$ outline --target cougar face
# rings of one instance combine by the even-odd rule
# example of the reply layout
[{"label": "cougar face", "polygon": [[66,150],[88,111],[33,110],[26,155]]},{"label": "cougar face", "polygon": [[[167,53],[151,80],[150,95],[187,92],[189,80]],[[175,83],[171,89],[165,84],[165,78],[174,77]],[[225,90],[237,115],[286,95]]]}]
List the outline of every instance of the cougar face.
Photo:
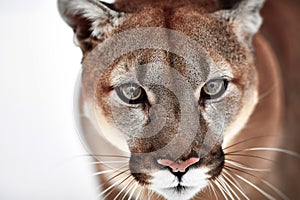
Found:
[{"label": "cougar face", "polygon": [[[129,156],[128,167],[134,182],[157,193],[168,199],[190,199],[203,190],[222,173],[225,161],[224,149],[243,129],[254,110],[258,100],[258,78],[252,42],[253,37],[260,27],[261,21],[259,10],[263,4],[263,0],[242,1],[229,9],[218,1],[191,1],[181,0],[172,2],[168,1],[118,1],[112,5],[105,4],[95,0],[59,0],[59,9],[64,19],[74,30],[76,43],[83,51],[83,68],[81,78],[81,92],[84,111],[93,126],[99,127],[98,137],[110,144],[111,152],[127,152]],[[88,138],[86,143],[98,149],[105,148]],[[119,184],[124,186],[125,179]]]}]

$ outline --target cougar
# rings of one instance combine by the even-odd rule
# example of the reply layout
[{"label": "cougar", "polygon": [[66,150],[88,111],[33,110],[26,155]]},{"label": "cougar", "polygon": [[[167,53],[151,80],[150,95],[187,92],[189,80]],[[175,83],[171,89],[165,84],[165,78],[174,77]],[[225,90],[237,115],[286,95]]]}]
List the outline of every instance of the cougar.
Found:
[{"label": "cougar", "polygon": [[299,198],[299,155],[297,151],[297,138],[299,110],[294,105],[299,96],[299,81],[296,75],[286,71],[296,71],[299,49],[297,35],[300,28],[292,19],[299,19],[298,9],[300,4],[291,0],[282,2],[258,0],[119,0],[112,4],[101,2],[97,0],[59,0],[58,5],[61,16],[73,30],[75,44],[81,48],[83,54],[82,67],[78,80],[75,98],[75,116],[79,133],[93,160],[95,167],[95,175],[99,181],[99,199],[169,199],[176,200],[199,199],[293,199]]}]

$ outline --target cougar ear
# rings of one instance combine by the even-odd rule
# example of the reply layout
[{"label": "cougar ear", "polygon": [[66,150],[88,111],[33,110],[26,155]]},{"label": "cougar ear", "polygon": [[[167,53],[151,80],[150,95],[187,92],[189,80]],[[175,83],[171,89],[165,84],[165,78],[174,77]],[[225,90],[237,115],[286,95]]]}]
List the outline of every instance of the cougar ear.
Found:
[{"label": "cougar ear", "polygon": [[224,9],[220,11],[216,12],[216,15],[230,22],[233,26],[234,27],[237,34],[240,39],[245,40],[245,39],[251,42],[252,40],[253,35],[257,33],[263,21],[260,12],[265,0],[223,0],[223,3]]},{"label": "cougar ear", "polygon": [[124,14],[113,10],[108,7],[108,4],[103,3],[97,0],[58,0],[58,7],[60,14],[67,24],[73,28],[74,32],[74,40],[76,45],[81,47],[82,51],[85,52],[90,51],[95,46],[98,41],[102,41],[105,37],[120,21],[124,16]]}]

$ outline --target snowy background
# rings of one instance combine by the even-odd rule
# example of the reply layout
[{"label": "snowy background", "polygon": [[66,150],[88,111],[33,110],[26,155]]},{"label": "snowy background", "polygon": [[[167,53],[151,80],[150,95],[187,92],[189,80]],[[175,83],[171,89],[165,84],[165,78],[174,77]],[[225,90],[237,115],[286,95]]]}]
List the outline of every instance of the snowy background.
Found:
[{"label": "snowy background", "polygon": [[0,7],[0,89],[1,93],[0,104],[0,200],[7,200],[49,200],[64,200],[68,199],[77,200],[84,200],[95,199],[97,195],[96,190],[97,186],[92,174],[92,169],[88,159],[81,155],[86,154],[76,133],[73,118],[73,93],[76,78],[80,69],[81,53],[80,49],[75,47],[72,40],[73,36],[72,30],[63,22],[58,13],[55,0],[0,0]]}]

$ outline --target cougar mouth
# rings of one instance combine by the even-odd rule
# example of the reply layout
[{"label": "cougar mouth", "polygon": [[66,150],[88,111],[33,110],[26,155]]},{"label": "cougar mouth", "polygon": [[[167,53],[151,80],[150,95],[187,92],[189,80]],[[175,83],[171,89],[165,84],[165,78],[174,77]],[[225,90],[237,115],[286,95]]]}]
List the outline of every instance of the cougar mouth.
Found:
[{"label": "cougar mouth", "polygon": [[193,187],[184,186],[179,183],[178,185],[174,187],[168,188],[166,189],[171,189],[175,191],[173,192],[181,193],[185,191],[185,190],[189,190],[195,188]]},{"label": "cougar mouth", "polygon": [[199,189],[196,187],[184,186],[180,184],[178,184],[178,185],[174,187],[166,188],[162,189],[164,193],[170,193],[177,194],[179,196],[183,196],[187,194],[191,193],[191,191]]},{"label": "cougar mouth", "polygon": [[[208,186],[210,180],[215,178],[219,176],[222,171],[224,164],[225,156],[220,145],[219,147],[213,149],[209,154],[202,158],[191,158],[178,164],[179,168],[185,166],[184,170],[180,170],[174,167],[175,163],[168,160],[157,162],[155,158],[150,158],[146,155],[137,158],[133,154],[130,160],[130,167],[132,175],[140,184],[148,187],[160,194],[171,199],[170,197],[177,199],[188,199],[190,198]],[[133,173],[137,168],[139,166],[141,173]],[[171,166],[165,166],[169,164]],[[191,160],[193,162],[188,162]],[[193,163],[190,165],[188,164]]]}]

